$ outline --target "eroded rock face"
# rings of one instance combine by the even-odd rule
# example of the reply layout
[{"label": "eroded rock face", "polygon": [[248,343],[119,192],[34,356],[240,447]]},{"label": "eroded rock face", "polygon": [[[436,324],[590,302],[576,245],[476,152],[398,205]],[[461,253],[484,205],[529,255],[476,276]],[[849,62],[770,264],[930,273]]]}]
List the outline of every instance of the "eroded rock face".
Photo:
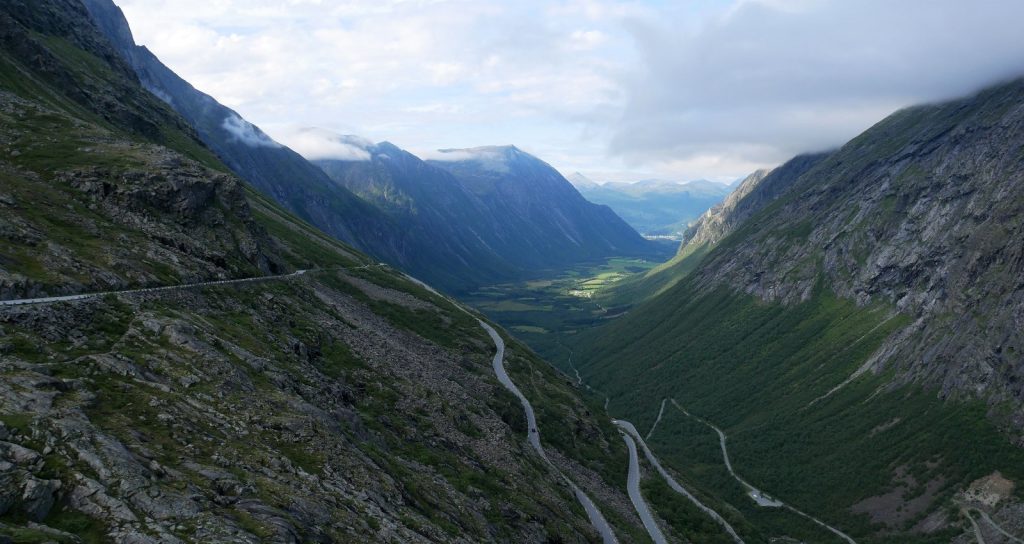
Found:
[{"label": "eroded rock face", "polygon": [[[464,542],[509,539],[519,542],[542,542],[550,535],[552,519],[567,524],[557,533],[572,542],[593,537],[585,517],[571,514],[574,497],[532,457],[525,440],[505,421],[518,406],[495,381],[490,370],[491,346],[475,322],[437,298],[427,299],[338,270],[279,282],[136,295],[59,305],[8,308],[0,316],[6,339],[18,338],[17,346],[0,359],[0,422],[16,414],[31,414],[0,430],[0,509],[49,525],[71,511],[89,516],[113,541],[126,542],[342,542],[358,540],[417,542]],[[561,466],[630,520],[631,507],[620,490],[574,460],[556,453]],[[371,309],[380,303],[438,325],[437,333],[414,333]],[[567,408],[588,443],[610,443],[580,406]],[[517,348],[509,348],[513,366],[531,364]],[[78,337],[77,349],[59,339]]]},{"label": "eroded rock face", "polygon": [[[7,177],[6,198],[0,204],[0,237],[15,250],[0,256],[0,298],[26,298],[159,284],[180,283],[278,272],[284,267],[272,241],[254,219],[240,181],[231,176],[216,172],[163,147],[133,142],[80,122],[70,116],[0,90],[0,144],[25,151],[20,157],[0,163],[0,173]],[[35,154],[46,156],[54,142],[71,138],[76,148],[59,161],[37,160]],[[61,236],[44,235],[56,223],[64,227]],[[39,268],[44,274],[27,275],[25,269]],[[49,187],[40,198],[39,186]],[[78,166],[92,162],[105,166]]]},{"label": "eroded rock face", "polygon": [[784,194],[802,175],[829,155],[826,153],[799,156],[772,170],[759,170],[749,175],[722,203],[711,208],[684,233],[680,246],[681,253],[689,246],[715,245],[735,230],[754,214],[758,212]]},{"label": "eroded rock face", "polygon": [[[594,541],[596,536],[563,480],[530,452],[520,404],[497,383],[490,366],[495,347],[475,319],[451,303],[315,229],[243,187],[165,104],[146,92],[76,0],[37,0],[0,3],[0,63],[23,72],[25,87],[0,89],[0,296],[7,298],[118,290],[75,302],[0,307],[0,539],[28,533],[38,540],[75,540],[74,532],[113,542],[362,542]],[[609,502],[635,531],[639,526],[602,455],[618,455],[613,429],[592,417],[583,400],[519,345],[507,350],[558,423],[592,429],[583,460],[567,456],[562,471],[594,475],[581,485]],[[361,225],[361,208],[317,207],[346,225]],[[269,275],[257,281],[195,287],[194,282]],[[167,290],[124,293],[122,287],[178,286]],[[567,435],[557,435],[567,452],[576,449]],[[380,234],[370,216],[364,233]]]},{"label": "eroded rock face", "polygon": [[819,280],[840,296],[862,303],[882,302],[915,319],[915,325],[883,346],[876,364],[900,367],[902,378],[937,384],[946,396],[986,397],[993,403],[1007,401],[1017,408],[1007,416],[1014,426],[1024,426],[1024,307],[1024,153],[1024,82],[1019,80],[959,101],[905,110],[891,116],[805,172],[769,211],[744,221],[728,250],[713,252],[698,272],[697,281],[706,286],[725,284],[767,300],[789,304],[809,298]]}]

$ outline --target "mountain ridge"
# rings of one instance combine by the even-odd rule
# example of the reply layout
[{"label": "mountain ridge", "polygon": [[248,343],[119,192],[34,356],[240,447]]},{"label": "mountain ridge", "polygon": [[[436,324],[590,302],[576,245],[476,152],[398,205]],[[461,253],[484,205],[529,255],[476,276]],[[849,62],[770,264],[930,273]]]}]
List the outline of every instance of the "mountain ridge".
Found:
[{"label": "mountain ridge", "polygon": [[[333,179],[318,166],[269,138],[261,130],[184,81],[145,48],[136,45],[122,11],[110,0],[84,0],[94,19],[112,40],[148,90],[167,102],[195,126],[200,137],[235,173],[294,213],[333,236],[449,291],[465,291],[484,284],[521,278],[532,270],[559,266],[571,261],[602,258],[615,251],[658,253],[658,249],[645,248],[645,242],[619,232],[625,224],[602,229],[591,224],[576,233],[584,237],[576,241],[595,250],[561,253],[545,242],[552,236],[560,236],[566,229],[557,229],[531,238],[543,250],[537,251],[527,245],[513,248],[514,256],[502,256],[501,233],[490,236],[483,230],[492,225],[506,233],[509,226],[480,218],[480,206],[463,199],[466,210],[433,210],[424,217],[425,223],[417,223],[417,213],[399,213],[393,203],[381,199],[373,187],[376,175],[395,178],[379,160],[373,170],[340,161],[323,162],[338,179]],[[515,146],[490,146],[469,151],[494,155],[521,153]],[[447,213],[449,220],[472,216],[474,222],[465,226],[446,225],[437,212]],[[572,197],[550,185],[550,203]],[[365,179],[358,180],[344,169],[359,170]],[[615,245],[602,242],[602,237],[617,236]],[[431,181],[438,180],[438,174],[420,170]],[[603,214],[602,220],[613,225],[617,219]],[[421,204],[432,197],[421,192]],[[383,141],[375,146],[398,148]],[[443,198],[432,200],[439,205]]]},{"label": "mountain ridge", "polygon": [[[1024,212],[1024,78],[961,99],[897,111],[830,154],[798,157],[746,187],[747,194],[708,214],[682,249],[676,283],[604,326],[579,337],[573,362],[590,385],[610,395],[610,409],[640,424],[653,421],[658,410],[651,398],[672,398],[730,433],[730,449],[745,478],[841,528],[860,542],[945,542],[958,538],[962,519],[956,512],[967,488],[988,477],[1022,481],[1024,420],[1019,320],[1024,266],[1019,243]],[[661,444],[677,464],[702,456],[698,438],[688,438],[689,422],[661,423],[676,441]],[[923,494],[919,502],[880,507],[878,502],[913,488]],[[1010,520],[1022,510],[1019,497],[1005,497],[994,510]],[[701,480],[719,461],[706,457],[692,476]],[[908,508],[913,518],[895,514]],[[904,477],[914,470],[914,484]]]},{"label": "mountain ridge", "polygon": [[[0,232],[0,291],[14,299],[72,292],[119,291],[75,300],[0,307],[0,539],[31,543],[336,542],[594,541],[598,536],[559,472],[580,483],[624,542],[638,541],[644,532],[618,482],[626,477],[626,451],[610,421],[592,416],[600,407],[564,383],[553,369],[503,332],[506,369],[536,409],[553,470],[531,452],[522,406],[498,381],[491,366],[496,346],[474,316],[395,271],[312,227],[233,176],[196,138],[186,121],[150,94],[93,25],[80,3],[67,0],[35,0],[0,5]],[[171,289],[131,291],[153,286],[179,286]],[[262,281],[208,282],[235,278]]]},{"label": "mountain ridge", "polygon": [[694,180],[683,182],[655,179],[648,179],[635,182],[612,182],[601,184],[583,185],[577,188],[583,196],[593,202],[608,205],[636,229],[646,235],[679,237],[692,222],[708,209],[717,204],[730,193],[727,186],[705,180]]},{"label": "mountain ridge", "polygon": [[409,235],[432,241],[433,254],[419,268],[427,268],[433,261],[445,267],[432,276],[450,275],[444,286],[460,293],[485,283],[499,283],[582,261],[593,261],[615,255],[656,255],[660,250],[644,240],[607,209],[589,203],[548,164],[512,145],[441,150],[453,160],[423,160],[389,143],[365,145],[370,160],[315,160],[331,179],[390,213]]}]

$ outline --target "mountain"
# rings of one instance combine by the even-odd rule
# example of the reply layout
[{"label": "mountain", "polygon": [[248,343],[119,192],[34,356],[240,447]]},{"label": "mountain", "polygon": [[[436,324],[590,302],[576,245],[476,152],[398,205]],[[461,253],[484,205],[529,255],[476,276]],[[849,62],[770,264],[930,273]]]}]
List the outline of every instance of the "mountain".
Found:
[{"label": "mountain", "polygon": [[610,210],[586,202],[563,177],[545,163],[513,147],[449,151],[453,157],[485,157],[488,163],[480,167],[473,159],[462,161],[423,161],[391,143],[363,144],[369,160],[315,160],[331,179],[381,209],[408,235],[411,247],[425,249],[407,260],[412,270],[422,272],[453,292],[461,292],[483,284],[504,282],[546,270],[616,255],[657,255],[661,249],[641,238]]},{"label": "mountain", "polygon": [[742,179],[722,202],[714,205],[682,232],[678,251],[670,260],[645,273],[628,277],[598,293],[597,298],[605,305],[611,307],[628,307],[660,294],[680,281],[693,271],[710,249],[735,229],[737,225],[754,213],[772,202],[801,175],[826,156],[826,154],[811,154],[799,156],[772,170],[759,170]]},{"label": "mountain", "polygon": [[600,185],[579,172],[575,172],[567,177],[566,175],[566,180],[570,182],[575,187],[580,191],[597,187]]},{"label": "mountain", "polygon": [[450,149],[441,151],[442,160],[429,160],[428,164],[449,172],[468,193],[480,201],[492,223],[487,242],[526,269],[551,269],[583,261],[592,261],[615,255],[630,256],[654,256],[664,252],[659,246],[644,239],[609,208],[588,202],[560,173],[543,161],[512,146],[492,146],[467,149]]},{"label": "mountain", "polygon": [[[562,245],[550,243],[563,237],[563,231],[544,231],[544,226],[534,228],[535,236],[528,242],[511,247],[505,242],[510,235],[509,226],[519,227],[522,223],[501,223],[479,216],[492,210],[413,187],[418,182],[426,189],[443,175],[424,165],[409,167],[416,158],[394,147],[403,164],[394,163],[398,172],[387,172],[389,164],[373,159],[374,167],[365,168],[356,161],[332,161],[328,171],[339,179],[331,180],[323,170],[267,136],[262,131],[179,77],[144,47],[135,44],[122,11],[110,0],[83,0],[95,21],[135,70],[147,89],[170,105],[194,126],[200,137],[236,174],[295,214],[333,236],[453,293],[480,285],[522,277],[523,271],[563,266],[617,254],[658,254],[660,248],[650,249],[644,242],[624,231],[621,221],[601,212],[578,215],[556,228],[567,228],[582,237],[569,243],[568,251],[561,252]],[[404,213],[375,195],[379,184],[392,184],[399,178],[405,192],[418,194],[415,213]],[[608,227],[574,227],[571,222],[599,217]],[[554,193],[535,201],[534,206],[560,202],[564,195]],[[574,201],[571,205],[579,211],[584,206]],[[533,242],[543,242],[537,248],[529,247]]]},{"label": "mountain", "polygon": [[407,264],[407,252],[412,250],[404,239],[402,231],[375,208],[328,179],[321,170],[290,149],[278,143],[230,109],[198,90],[167,67],[145,47],[136,45],[129,26],[121,10],[110,0],[82,0],[93,20],[135,72],[144,87],[169,105],[192,125],[200,138],[234,173],[293,213],[331,235],[379,258],[398,265]]},{"label": "mountain", "polygon": [[519,277],[526,272],[515,255],[509,253],[496,235],[498,227],[479,198],[465,190],[459,181],[446,171],[428,164],[415,156],[389,143],[363,145],[370,160],[319,160],[315,162],[332,180],[383,210],[388,217],[405,232],[410,247],[405,262],[411,271],[452,292],[459,292],[482,284],[497,283]]},{"label": "mountain", "polygon": [[[643,539],[643,528],[624,492],[629,451],[596,399],[584,398],[562,376],[505,333],[490,335],[476,315],[309,225],[246,185],[201,144],[189,123],[148,91],[76,0],[15,0],[0,4],[0,542],[129,542],[585,542],[599,539],[575,495],[587,493],[624,543]],[[493,361],[501,341],[507,345],[498,359],[538,417],[532,430],[519,399],[497,380]],[[96,295],[15,305],[12,299],[88,293]],[[546,447],[547,459],[535,453],[532,443]]]},{"label": "mountain", "polygon": [[[1024,339],[1024,258],[1020,244],[1024,215],[1024,80],[1016,80],[959,100],[898,111],[831,154],[799,157],[766,175],[749,178],[723,206],[709,212],[690,232],[683,252],[693,257],[674,285],[601,328],[579,336],[573,361],[590,386],[609,395],[610,412],[643,426],[657,420],[662,439],[649,441],[669,462],[705,484],[731,481],[714,446],[720,438],[707,424],[715,424],[727,435],[733,469],[751,484],[851,535],[858,542],[950,542],[974,538],[967,512],[976,507],[1011,527],[1019,527],[1024,514],[1020,496],[999,491],[978,507],[976,490],[1019,487],[1024,477],[1024,365],[1020,355]],[[747,500],[742,487],[718,491],[760,527],[785,527],[785,534],[811,542],[834,536],[783,510],[768,513]],[[673,415],[661,421],[662,398]]]},{"label": "mountain", "polygon": [[617,182],[577,186],[581,194],[589,201],[609,206],[619,215],[638,231],[646,235],[677,236],[687,228],[688,224],[711,207],[721,202],[730,190],[727,186],[705,180],[697,180],[685,183],[654,179],[649,179],[631,183]]},{"label": "mountain", "polygon": [[683,235],[679,253],[683,253],[692,247],[706,245],[715,245],[754,213],[762,209],[782,195],[799,177],[819,162],[826,158],[829,154],[809,154],[796,157],[774,170],[759,170],[744,178],[722,203],[711,208],[694,223]]}]

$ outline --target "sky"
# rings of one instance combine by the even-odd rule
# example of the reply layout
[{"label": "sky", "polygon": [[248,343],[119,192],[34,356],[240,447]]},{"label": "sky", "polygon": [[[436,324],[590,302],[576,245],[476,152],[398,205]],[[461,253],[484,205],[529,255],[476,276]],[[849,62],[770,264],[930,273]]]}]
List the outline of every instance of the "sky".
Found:
[{"label": "sky", "polygon": [[1024,73],[1024,0],[652,0],[647,1],[551,0],[114,0],[122,7],[139,44],[146,46],[178,74],[284,144],[320,158],[334,151],[358,158],[350,145],[335,147],[321,136],[334,133],[393,143],[425,158],[439,149],[511,144],[540,157],[566,174],[578,171],[596,181],[634,181],[647,178],[734,180],[758,168],[775,166],[799,153],[835,148],[901,107],[956,97]]}]

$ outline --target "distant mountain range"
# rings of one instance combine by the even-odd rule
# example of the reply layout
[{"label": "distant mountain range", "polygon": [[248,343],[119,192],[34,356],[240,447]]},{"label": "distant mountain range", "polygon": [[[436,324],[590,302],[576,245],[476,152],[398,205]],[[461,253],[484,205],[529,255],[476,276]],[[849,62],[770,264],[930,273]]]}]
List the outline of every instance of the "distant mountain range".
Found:
[{"label": "distant mountain range", "polygon": [[[538,159],[513,148],[483,148],[464,152],[467,160],[426,163],[390,144],[369,145],[369,161],[321,161],[319,168],[176,75],[145,47],[136,45],[122,11],[110,0],[83,0],[95,22],[137,74],[144,87],[171,106],[194,127],[201,140],[236,174],[301,218],[333,236],[453,293],[487,283],[519,278],[546,269],[617,255],[658,256],[665,248],[647,241],[607,208],[591,204],[582,198],[560,174]],[[492,168],[503,169],[500,176]]]},{"label": "distant mountain range", "polygon": [[608,208],[587,202],[552,166],[512,146],[443,151],[444,160],[424,161],[388,142],[363,146],[370,160],[314,160],[332,180],[379,208],[404,231],[410,250],[406,265],[420,273],[453,289],[482,282],[494,282],[610,255],[658,255],[662,250],[642,238]]},{"label": "distant mountain range", "polygon": [[567,178],[585,198],[592,202],[609,206],[630,225],[644,235],[680,237],[689,225],[708,209],[717,204],[731,191],[731,186],[704,180],[698,180],[682,183],[667,180],[649,179],[631,183],[623,182],[611,182],[599,184],[577,172]]}]

